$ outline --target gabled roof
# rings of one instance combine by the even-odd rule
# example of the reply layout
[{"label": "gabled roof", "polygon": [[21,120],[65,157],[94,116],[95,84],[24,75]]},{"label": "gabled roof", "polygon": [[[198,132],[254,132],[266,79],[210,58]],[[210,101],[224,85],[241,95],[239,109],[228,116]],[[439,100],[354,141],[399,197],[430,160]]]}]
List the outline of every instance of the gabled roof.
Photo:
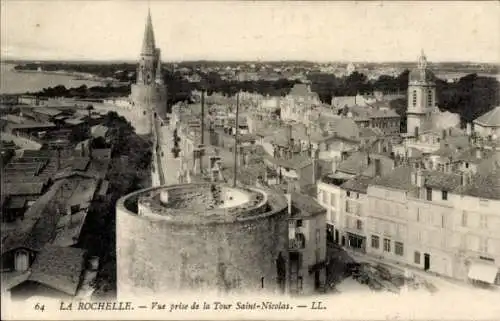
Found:
[{"label": "gabled roof", "polygon": [[490,127],[500,127],[500,106],[496,107],[490,111],[475,119],[473,122],[480,125]]},{"label": "gabled roof", "polygon": [[3,184],[2,194],[11,195],[38,195],[42,194],[43,189],[45,186],[45,182],[31,183],[24,183],[15,182],[11,183],[7,183]]},{"label": "gabled roof", "polygon": [[298,215],[292,215],[292,217],[296,216],[300,217],[315,216],[315,215],[325,213],[326,209],[321,206],[314,198],[300,193],[292,192],[291,195],[292,207],[299,211]]},{"label": "gabled roof", "polygon": [[67,247],[45,246],[38,254],[31,268],[32,270],[29,280],[40,283],[73,296],[75,295],[79,287],[82,273],[85,267],[86,251],[82,249]]},{"label": "gabled roof", "polygon": [[386,187],[392,189],[402,190],[409,191],[414,189],[414,187],[411,183],[411,174],[412,168],[408,166],[401,166],[394,169],[394,170],[386,175],[381,176],[374,179],[372,185],[377,186]]}]

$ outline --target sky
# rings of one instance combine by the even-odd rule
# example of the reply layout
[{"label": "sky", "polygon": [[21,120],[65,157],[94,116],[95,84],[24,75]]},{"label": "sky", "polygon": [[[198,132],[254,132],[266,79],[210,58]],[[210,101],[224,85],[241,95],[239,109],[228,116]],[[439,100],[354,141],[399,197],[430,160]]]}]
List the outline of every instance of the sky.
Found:
[{"label": "sky", "polygon": [[305,60],[323,62],[338,61],[367,62],[400,61],[415,61],[423,48],[430,62],[449,61],[500,62],[500,1],[437,2],[409,1],[405,2],[385,1],[350,2],[250,1],[131,1],[35,0],[3,0],[1,4],[1,59],[58,60],[135,60],[139,56],[148,7],[151,11],[157,45],[162,51],[162,61],[202,60]]}]

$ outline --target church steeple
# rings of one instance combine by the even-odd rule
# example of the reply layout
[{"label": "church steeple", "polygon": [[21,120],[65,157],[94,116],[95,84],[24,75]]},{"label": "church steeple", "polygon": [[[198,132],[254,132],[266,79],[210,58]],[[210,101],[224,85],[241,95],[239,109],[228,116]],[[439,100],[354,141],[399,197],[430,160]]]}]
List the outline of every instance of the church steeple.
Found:
[{"label": "church steeple", "polygon": [[154,55],[156,52],[154,33],[152,23],[151,13],[149,7],[148,10],[148,14],[145,29],[142,48],[141,55]]}]

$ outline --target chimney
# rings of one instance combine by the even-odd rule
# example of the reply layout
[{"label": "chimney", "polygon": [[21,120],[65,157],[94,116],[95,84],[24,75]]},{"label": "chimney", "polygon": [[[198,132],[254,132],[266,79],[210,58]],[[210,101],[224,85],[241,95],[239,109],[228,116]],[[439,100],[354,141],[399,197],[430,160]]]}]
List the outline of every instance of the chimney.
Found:
[{"label": "chimney", "polygon": [[292,214],[292,197],[290,192],[286,194],[285,193],[286,200],[287,198],[287,202],[288,208],[287,206],[288,215],[291,216]]},{"label": "chimney", "polygon": [[466,126],[466,135],[469,136],[472,134],[472,127],[471,123],[467,123]]},{"label": "chimney", "polygon": [[477,159],[481,159],[482,157],[482,148],[478,147],[477,149],[476,147],[476,157]]}]

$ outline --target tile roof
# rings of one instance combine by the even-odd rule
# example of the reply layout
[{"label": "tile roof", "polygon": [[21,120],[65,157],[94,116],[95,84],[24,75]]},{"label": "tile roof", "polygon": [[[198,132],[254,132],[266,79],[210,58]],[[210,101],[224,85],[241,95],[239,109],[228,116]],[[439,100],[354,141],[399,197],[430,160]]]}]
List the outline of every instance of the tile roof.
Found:
[{"label": "tile roof", "polygon": [[50,116],[55,116],[59,115],[63,113],[61,110],[54,108],[53,108],[38,107],[33,109],[33,112]]},{"label": "tile roof", "polygon": [[474,146],[469,148],[465,150],[456,157],[456,160],[463,161],[471,163],[479,163],[488,158],[492,156],[494,153],[493,151]]},{"label": "tile roof", "polygon": [[452,191],[461,185],[461,177],[459,174],[451,173],[447,173],[440,171],[433,170],[431,171],[423,171],[422,173],[425,178],[425,186],[428,187],[446,191]]},{"label": "tile roof", "polygon": [[302,217],[313,216],[319,214],[326,213],[326,209],[321,206],[314,198],[300,193],[292,192],[291,195],[292,207],[298,210],[299,212],[297,215]]},{"label": "tile roof", "polygon": [[362,176],[357,176],[352,179],[349,180],[341,185],[342,188],[346,190],[350,190],[352,191],[364,193],[366,194],[368,186],[370,185],[374,178],[370,177]]},{"label": "tile roof", "polygon": [[368,164],[368,157],[367,153],[363,152],[355,152],[348,157],[348,158],[338,164],[337,171],[346,173],[356,175],[360,173],[365,169]]},{"label": "tile roof", "polygon": [[263,157],[272,163],[283,167],[290,168],[297,170],[305,167],[311,164],[312,164],[312,160],[310,157],[301,155],[297,155],[291,156],[293,157],[289,159],[283,158],[275,158],[270,155],[266,155]]},{"label": "tile roof", "polygon": [[37,282],[71,295],[75,295],[80,284],[81,277],[85,267],[86,251],[82,249],[68,247],[46,246],[38,254],[31,268],[32,270],[29,280]]},{"label": "tile roof", "polygon": [[42,194],[43,188],[45,187],[45,183],[41,182],[37,183],[22,183],[17,182],[13,183],[7,183],[3,184],[2,193],[5,193],[7,195],[38,195]]},{"label": "tile roof", "polygon": [[53,230],[50,223],[53,223],[53,227],[54,229],[58,219],[57,215],[50,210],[49,203],[53,201],[57,193],[65,182],[63,180],[55,182],[48,191],[37,199],[26,211],[24,215],[24,219],[16,230],[8,233],[7,237],[2,240],[2,254],[20,247],[25,247],[30,249],[36,251],[45,245],[51,238]]},{"label": "tile roof", "polygon": [[484,174],[477,174],[472,177],[470,184],[464,186],[460,186],[456,188],[454,192],[459,194],[471,196],[486,199],[500,200],[500,170],[495,170],[491,172]]},{"label": "tile roof", "polygon": [[378,110],[374,110],[370,113],[369,117],[372,118],[394,118],[398,117],[399,119],[400,115],[397,112],[391,109],[380,109]]},{"label": "tile roof", "polygon": [[495,108],[479,117],[474,120],[474,123],[477,123],[484,126],[495,127],[500,127],[500,106],[495,107]]},{"label": "tile roof", "polygon": [[410,191],[414,189],[414,187],[411,183],[411,178],[410,173],[411,175],[412,168],[407,166],[401,166],[395,168],[391,173],[375,178],[372,185],[386,187],[393,189],[403,190]]}]

